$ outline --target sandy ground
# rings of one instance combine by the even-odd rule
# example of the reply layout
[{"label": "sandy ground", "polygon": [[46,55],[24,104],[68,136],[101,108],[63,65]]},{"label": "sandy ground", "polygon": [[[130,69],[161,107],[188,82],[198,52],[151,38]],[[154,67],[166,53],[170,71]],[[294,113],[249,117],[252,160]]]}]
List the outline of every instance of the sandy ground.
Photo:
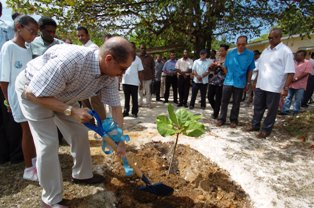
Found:
[{"label": "sandy ground", "polygon": [[[301,208],[314,207],[314,151],[308,147],[313,140],[314,130],[307,143],[302,142],[297,138],[290,137],[282,133],[278,128],[279,124],[285,120],[278,115],[277,124],[271,136],[263,140],[256,138],[255,133],[244,132],[243,127],[249,124],[252,117],[252,106],[248,107],[243,103],[240,112],[240,125],[235,129],[229,128],[228,124],[222,127],[215,127],[215,121],[210,116],[212,112],[208,104],[205,110],[201,110],[197,104],[192,112],[203,115],[203,121],[207,130],[205,134],[199,138],[189,138],[184,136],[180,138],[180,144],[188,145],[199,152],[207,158],[229,173],[232,179],[243,188],[250,198],[254,207],[259,208],[282,207]],[[160,141],[165,142],[174,141],[174,138],[170,137],[163,138],[157,133],[155,121],[157,115],[163,114],[167,114],[166,105],[161,102],[153,102],[153,107],[150,109],[141,107],[138,118],[125,117],[125,129],[130,132],[131,140],[131,145],[139,146],[148,142],[155,141]],[[310,106],[309,110],[313,110],[314,106]],[[139,133],[146,136],[140,138]]]}]

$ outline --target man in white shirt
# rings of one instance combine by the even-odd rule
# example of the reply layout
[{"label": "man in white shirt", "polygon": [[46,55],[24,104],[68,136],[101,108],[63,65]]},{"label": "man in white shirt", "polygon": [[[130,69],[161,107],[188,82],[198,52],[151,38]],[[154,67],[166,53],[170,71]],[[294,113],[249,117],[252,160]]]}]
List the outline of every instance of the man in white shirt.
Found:
[{"label": "man in white shirt", "polygon": [[186,50],[184,50],[183,55],[183,57],[179,59],[176,63],[176,67],[178,75],[178,84],[179,98],[179,102],[178,107],[179,107],[183,106],[188,107],[187,104],[189,93],[190,87],[190,83],[191,79],[190,77],[192,70],[191,71],[193,64],[193,60],[188,57],[188,51]]},{"label": "man in white shirt", "polygon": [[[101,119],[104,120],[106,117],[106,111],[103,103],[101,102],[99,94],[98,96],[94,96],[88,99],[82,101],[83,105],[88,108],[93,109],[97,112]],[[87,28],[80,26],[77,29],[77,36],[79,40],[83,45],[85,47],[91,48],[95,50],[98,50],[99,48],[97,45],[90,40],[89,32],[88,32]]]},{"label": "man in white shirt", "polygon": [[198,92],[198,90],[200,90],[201,96],[201,109],[205,110],[206,104],[206,94],[208,82],[209,68],[209,67],[212,63],[212,61],[206,58],[207,52],[204,48],[200,52],[200,59],[195,60],[192,67],[192,74],[194,75],[192,87],[192,95],[190,103],[189,109],[194,109],[195,102]]},{"label": "man in white shirt", "polygon": [[[295,72],[295,66],[292,51],[285,45],[281,41],[282,33],[281,29],[275,28],[270,31],[268,38],[270,45],[262,52],[257,66],[258,73],[254,103],[254,113],[251,126],[247,131],[260,131],[256,136],[259,138],[265,138],[270,135],[275,122],[281,96],[283,97],[287,96],[290,83],[291,83]],[[267,115],[260,130],[261,122],[266,109],[268,109]]]},{"label": "man in white shirt", "polygon": [[77,32],[77,36],[79,40],[83,45],[85,47],[87,47],[95,49],[96,50],[100,48],[95,44],[95,43],[90,40],[90,36],[88,31],[87,28],[80,26],[76,28]]},{"label": "man in white shirt", "polygon": [[[125,74],[123,74],[122,79],[123,89],[124,93],[125,101],[123,116],[129,116],[130,104],[130,96],[132,96],[132,116],[136,118],[138,113],[138,88],[140,84],[140,79],[139,77],[141,73],[139,72],[144,70],[141,59],[137,56],[136,56],[130,67],[126,70]],[[135,43],[131,42],[135,52],[136,48]]]}]

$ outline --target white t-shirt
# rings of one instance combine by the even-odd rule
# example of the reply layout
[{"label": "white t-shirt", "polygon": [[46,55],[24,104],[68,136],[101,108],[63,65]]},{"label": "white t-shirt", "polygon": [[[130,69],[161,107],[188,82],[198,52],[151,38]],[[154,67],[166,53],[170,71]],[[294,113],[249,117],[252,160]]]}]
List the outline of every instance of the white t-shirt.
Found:
[{"label": "white t-shirt", "polygon": [[[194,61],[192,69],[193,73],[195,71],[197,74],[201,76],[203,73],[207,72],[209,67],[212,63],[212,60],[208,59],[203,60],[199,59],[198,59]],[[208,76],[203,77],[202,81],[198,81],[198,80],[194,75],[193,81],[196,83],[200,83],[207,84],[208,82]]]},{"label": "white t-shirt", "polygon": [[272,49],[271,50],[270,46],[265,49],[262,53],[259,59],[257,67],[258,75],[256,87],[266,91],[277,93],[281,92],[284,86],[288,73],[295,73],[295,66],[293,54],[291,50],[287,46],[281,43]]},{"label": "white t-shirt", "polygon": [[100,48],[94,43],[90,40],[88,42],[84,44],[84,47],[87,47],[92,48],[96,50]]},{"label": "white t-shirt", "polygon": [[8,89],[8,98],[13,117],[15,121],[19,123],[26,121],[26,120],[21,111],[15,91],[15,81],[18,74],[26,68],[26,64],[32,59],[32,52],[30,48],[23,48],[14,43],[12,40],[5,42],[2,47],[1,52],[1,59],[0,82],[9,82]]},{"label": "white t-shirt", "polygon": [[183,72],[187,72],[192,69],[193,64],[193,60],[189,58],[188,58],[185,60],[184,58],[180,58],[176,63],[176,64],[175,68],[178,69],[179,69]]},{"label": "white t-shirt", "polygon": [[137,55],[135,59],[130,66],[123,75],[122,80],[122,84],[126,84],[130,85],[139,86],[140,82],[138,74],[139,71],[143,71],[144,70],[141,59],[140,59]]}]

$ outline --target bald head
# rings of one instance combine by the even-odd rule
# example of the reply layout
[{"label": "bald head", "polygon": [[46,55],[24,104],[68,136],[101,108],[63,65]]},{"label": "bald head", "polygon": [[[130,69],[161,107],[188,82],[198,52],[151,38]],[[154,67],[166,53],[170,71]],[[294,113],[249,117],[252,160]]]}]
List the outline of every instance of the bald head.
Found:
[{"label": "bald head", "polygon": [[280,37],[282,37],[282,30],[279,28],[274,28],[270,31],[272,32]]},{"label": "bald head", "polygon": [[109,39],[101,46],[100,51],[100,55],[102,56],[107,54],[111,54],[115,60],[119,63],[125,63],[129,60],[128,59],[130,56],[135,57],[135,52],[133,47],[131,43],[122,37],[116,36]]}]

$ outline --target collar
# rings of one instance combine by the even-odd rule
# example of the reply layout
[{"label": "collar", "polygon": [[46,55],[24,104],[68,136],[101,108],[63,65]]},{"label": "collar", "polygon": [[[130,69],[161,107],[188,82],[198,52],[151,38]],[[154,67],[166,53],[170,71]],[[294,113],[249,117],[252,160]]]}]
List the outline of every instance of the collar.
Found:
[{"label": "collar", "polygon": [[283,45],[283,43],[281,42],[277,45],[272,49],[271,48],[270,44],[267,48],[268,50],[279,50]]},{"label": "collar", "polygon": [[86,47],[87,47],[92,44],[94,43],[89,39],[84,45]]}]

